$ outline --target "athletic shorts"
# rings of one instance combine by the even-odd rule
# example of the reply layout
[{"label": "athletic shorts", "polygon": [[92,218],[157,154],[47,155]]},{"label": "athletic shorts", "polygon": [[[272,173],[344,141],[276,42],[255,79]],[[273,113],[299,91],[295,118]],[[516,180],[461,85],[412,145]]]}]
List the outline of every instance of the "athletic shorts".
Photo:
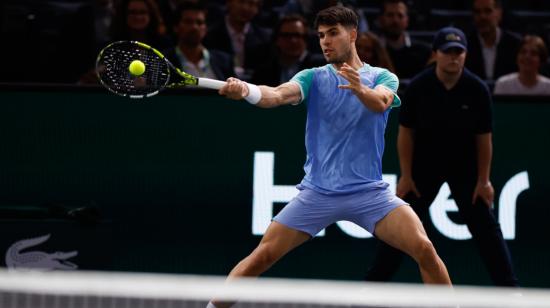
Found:
[{"label": "athletic shorts", "polygon": [[288,203],[273,219],[273,220],[293,229],[307,233],[313,237],[329,225],[338,221],[349,221],[355,223],[374,235],[376,223],[383,218],[394,209],[402,205],[408,204],[394,194],[387,188],[375,188],[350,194],[340,195],[326,195],[304,187],[299,194]]}]

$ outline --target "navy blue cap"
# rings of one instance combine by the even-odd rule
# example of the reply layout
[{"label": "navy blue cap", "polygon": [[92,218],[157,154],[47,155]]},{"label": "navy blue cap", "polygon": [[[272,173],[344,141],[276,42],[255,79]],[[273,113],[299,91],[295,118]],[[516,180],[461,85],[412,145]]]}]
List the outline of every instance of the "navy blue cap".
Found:
[{"label": "navy blue cap", "polygon": [[459,48],[467,52],[467,40],[464,34],[460,29],[452,27],[446,27],[439,30],[436,34],[433,43],[433,50],[439,50],[444,51],[450,48]]}]

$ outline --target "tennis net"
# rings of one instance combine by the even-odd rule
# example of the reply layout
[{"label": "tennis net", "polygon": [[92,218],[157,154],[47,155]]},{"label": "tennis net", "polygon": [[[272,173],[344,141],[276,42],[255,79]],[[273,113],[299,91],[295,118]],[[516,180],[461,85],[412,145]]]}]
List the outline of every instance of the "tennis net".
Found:
[{"label": "tennis net", "polygon": [[236,307],[259,307],[263,308],[288,307],[456,307],[550,307],[550,290],[540,289],[514,288],[472,287],[456,286],[452,289],[445,287],[408,284],[376,283],[267,278],[243,279],[226,283],[222,277],[183,275],[92,272],[78,271],[62,272],[9,271],[0,270],[0,308],[99,308],[128,307],[157,308],[204,307],[212,297],[224,301],[237,301]]}]

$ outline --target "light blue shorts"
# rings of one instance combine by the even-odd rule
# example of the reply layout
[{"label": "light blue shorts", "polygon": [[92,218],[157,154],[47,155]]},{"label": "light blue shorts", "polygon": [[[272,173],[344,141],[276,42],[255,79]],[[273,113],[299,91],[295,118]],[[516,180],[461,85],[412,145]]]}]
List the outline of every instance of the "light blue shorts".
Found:
[{"label": "light blue shorts", "polygon": [[350,221],[362,227],[372,234],[375,234],[375,225],[390,212],[394,209],[407,203],[393,194],[388,188],[375,188],[350,194],[342,195],[326,195],[304,187],[299,194],[286,205],[272,220],[296,230],[308,233],[313,237],[323,229],[333,223],[340,221]]}]

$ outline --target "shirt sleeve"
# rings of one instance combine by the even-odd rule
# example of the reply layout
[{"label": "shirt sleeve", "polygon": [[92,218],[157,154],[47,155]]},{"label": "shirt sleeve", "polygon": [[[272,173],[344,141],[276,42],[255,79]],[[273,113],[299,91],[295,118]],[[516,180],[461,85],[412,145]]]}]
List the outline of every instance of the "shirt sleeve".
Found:
[{"label": "shirt sleeve", "polygon": [[487,86],[483,83],[479,96],[479,105],[480,107],[478,120],[476,124],[476,134],[483,134],[492,132],[493,121],[492,118],[492,104],[493,106],[492,96]]},{"label": "shirt sleeve", "polygon": [[391,107],[399,107],[401,104],[401,100],[397,94],[397,92],[399,85],[399,81],[396,75],[385,69],[383,69],[379,75],[378,75],[375,83],[375,87],[379,86],[383,86],[390,90],[394,95],[394,98]]},{"label": "shirt sleeve", "polygon": [[418,103],[418,99],[416,93],[416,88],[418,87],[415,83],[411,83],[407,88],[404,93],[403,98],[403,102],[399,110],[399,124],[409,128],[416,128],[417,124],[416,117],[417,112],[416,111]]},{"label": "shirt sleeve", "polygon": [[300,103],[308,99],[309,91],[313,80],[314,74],[314,69],[306,69],[297,73],[290,81],[296,83],[300,87],[301,95],[301,99]]}]

